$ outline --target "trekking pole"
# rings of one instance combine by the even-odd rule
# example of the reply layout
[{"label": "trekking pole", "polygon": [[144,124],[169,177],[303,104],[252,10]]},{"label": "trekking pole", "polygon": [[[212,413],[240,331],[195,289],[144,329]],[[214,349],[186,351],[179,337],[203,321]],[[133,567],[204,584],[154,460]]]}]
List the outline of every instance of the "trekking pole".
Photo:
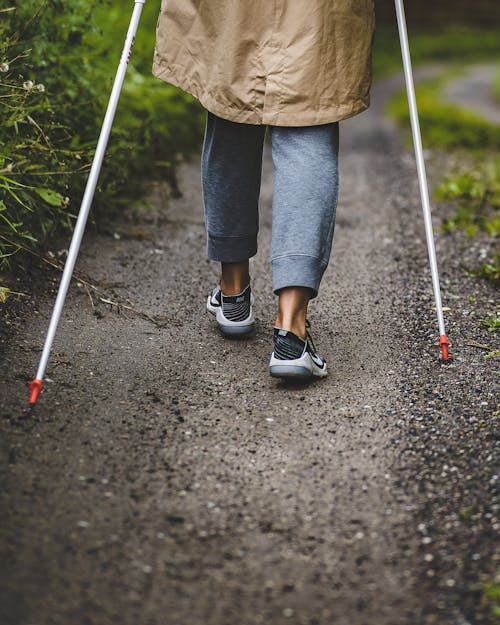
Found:
[{"label": "trekking pole", "polygon": [[412,71],[403,0],[395,0],[396,11],[406,85],[415,154],[426,234],[428,251],[440,337],[439,338],[439,345],[441,349],[443,362],[448,360],[448,348],[450,344],[446,335],[441,298],[440,287],[434,240],[427,182],[416,99]]},{"label": "trekking pole", "polygon": [[141,14],[146,0],[134,0],[134,8],[114,83],[99,138],[71,243],[52,314],[36,376],[28,385],[30,392],[30,404],[35,404],[42,389],[45,371],[73,272],[99,176],[113,122],[140,19]]}]

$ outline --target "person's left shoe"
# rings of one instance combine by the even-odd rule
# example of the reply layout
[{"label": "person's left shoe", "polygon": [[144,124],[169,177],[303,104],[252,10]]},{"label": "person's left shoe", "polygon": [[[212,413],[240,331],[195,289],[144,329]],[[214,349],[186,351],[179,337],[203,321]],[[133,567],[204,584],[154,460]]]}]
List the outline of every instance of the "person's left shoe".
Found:
[{"label": "person's left shoe", "polygon": [[307,330],[305,341],[290,331],[274,327],[274,350],[271,355],[269,370],[271,376],[283,378],[287,379],[302,380],[306,381],[316,377],[320,378],[327,376],[327,369],[326,362],[321,356],[317,354],[313,341]]},{"label": "person's left shoe", "polygon": [[216,286],[207,300],[207,310],[211,313],[215,315],[218,326],[222,333],[229,336],[240,336],[245,335],[253,331],[255,326],[255,322],[253,312],[253,307],[254,299],[249,285],[240,294],[229,296],[223,294],[219,286]]}]

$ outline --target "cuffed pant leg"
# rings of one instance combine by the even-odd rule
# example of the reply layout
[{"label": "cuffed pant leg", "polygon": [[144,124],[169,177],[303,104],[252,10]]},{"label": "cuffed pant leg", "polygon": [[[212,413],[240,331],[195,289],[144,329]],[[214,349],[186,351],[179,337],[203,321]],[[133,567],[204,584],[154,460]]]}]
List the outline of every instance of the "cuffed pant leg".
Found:
[{"label": "cuffed pant leg", "polygon": [[274,173],[271,264],[273,272],[273,290],[276,294],[283,288],[293,286],[309,287],[314,298],[317,294],[322,276],[329,262],[333,237],[338,194],[338,163],[339,129],[338,123],[307,127],[270,127]]},{"label": "cuffed pant leg", "polygon": [[207,234],[207,254],[210,259],[223,262],[241,262],[255,255],[257,251],[257,236],[259,224],[258,213],[258,204],[261,184],[262,154],[266,127],[232,122],[208,113],[202,157],[202,184]]}]

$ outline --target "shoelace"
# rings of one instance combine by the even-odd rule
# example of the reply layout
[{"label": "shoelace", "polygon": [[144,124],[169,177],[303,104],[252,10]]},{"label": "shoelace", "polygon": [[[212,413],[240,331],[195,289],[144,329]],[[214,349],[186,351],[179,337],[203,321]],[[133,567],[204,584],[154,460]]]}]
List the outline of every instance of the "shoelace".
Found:
[{"label": "shoelace", "polygon": [[317,354],[317,351],[315,347],[314,342],[309,331],[311,329],[311,325],[308,319],[306,319],[306,340],[310,345],[311,346],[314,353]]}]

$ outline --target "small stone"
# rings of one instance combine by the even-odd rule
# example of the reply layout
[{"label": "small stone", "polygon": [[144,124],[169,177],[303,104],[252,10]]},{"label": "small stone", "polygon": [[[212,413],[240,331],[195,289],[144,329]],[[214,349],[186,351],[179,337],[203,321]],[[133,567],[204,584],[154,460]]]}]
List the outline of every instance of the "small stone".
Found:
[{"label": "small stone", "polygon": [[285,608],[283,611],[283,616],[286,618],[291,618],[294,614],[294,613],[293,609],[289,608]]},{"label": "small stone", "polygon": [[455,586],[456,585],[456,581],[454,579],[450,578],[446,580],[446,586],[451,588]]},{"label": "small stone", "polygon": [[77,522],[77,526],[81,528],[87,528],[89,526],[89,522],[82,520],[81,520]]}]

